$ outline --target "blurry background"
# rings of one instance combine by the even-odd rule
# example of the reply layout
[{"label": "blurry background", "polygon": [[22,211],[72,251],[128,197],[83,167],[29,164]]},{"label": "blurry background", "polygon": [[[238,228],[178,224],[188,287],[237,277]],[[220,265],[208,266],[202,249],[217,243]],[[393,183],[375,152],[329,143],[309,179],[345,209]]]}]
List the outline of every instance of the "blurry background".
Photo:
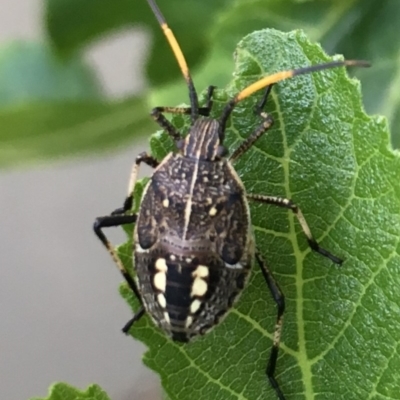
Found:
[{"label": "blurry background", "polygon": [[[142,365],[141,358],[144,348],[140,343],[126,337],[119,331],[132,314],[118,294],[117,289],[121,278],[107,253],[92,232],[91,227],[96,216],[108,213],[122,204],[134,156],[146,147],[146,139],[132,140],[127,149],[104,157],[61,161],[47,165],[37,165],[33,168],[0,172],[1,270],[0,289],[0,398],[6,400],[21,400],[36,396],[46,396],[50,383],[62,380],[83,389],[92,382],[98,382],[114,400],[143,399],[158,399],[160,387],[156,375]],[[93,45],[85,57],[95,71],[107,96],[114,98],[140,91],[144,85],[141,70],[148,40],[143,31],[128,29]],[[42,0],[16,0],[2,5],[0,16],[0,39],[3,44],[15,39],[43,41]],[[118,242],[124,239],[122,233],[113,237]]]},{"label": "blurry background", "polygon": [[[173,57],[144,0],[15,0],[3,1],[0,14],[0,213],[0,399],[19,400],[46,394],[48,386],[54,381],[65,381],[82,388],[93,382],[99,383],[114,400],[159,398],[158,378],[141,364],[142,345],[121,335],[120,329],[130,316],[130,311],[118,295],[117,288],[121,279],[109,256],[92,233],[91,227],[95,217],[106,214],[122,204],[132,163],[136,154],[148,147],[146,135],[156,129],[147,112],[155,105],[174,105],[186,101],[186,90]],[[365,106],[369,112],[384,114],[392,127],[392,142],[398,148],[400,125],[400,43],[397,39],[400,26],[400,4],[395,0],[376,2],[369,0],[296,1],[286,0],[233,1],[159,0],[160,5],[177,36],[192,68],[198,88],[202,89],[211,83],[221,86],[228,82],[233,70],[232,55],[237,41],[245,34],[265,26],[286,30],[303,28],[313,41],[320,41],[328,54],[341,53],[347,57],[372,60],[373,69],[352,71],[362,80]],[[125,238],[118,230],[111,238],[117,243]]]}]

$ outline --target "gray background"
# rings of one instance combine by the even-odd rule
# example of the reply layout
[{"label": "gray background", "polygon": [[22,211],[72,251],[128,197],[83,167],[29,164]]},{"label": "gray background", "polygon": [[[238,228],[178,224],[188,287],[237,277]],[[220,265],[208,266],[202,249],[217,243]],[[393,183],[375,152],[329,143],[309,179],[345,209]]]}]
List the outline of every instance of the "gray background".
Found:
[{"label": "gray background", "polygon": [[[105,157],[61,162],[25,170],[0,172],[1,269],[0,286],[0,400],[21,400],[36,396],[45,396],[49,385],[56,381],[65,381],[82,388],[93,382],[99,383],[109,394],[113,400],[144,399],[160,399],[158,378],[140,363],[144,348],[141,344],[123,336],[120,329],[131,316],[130,311],[118,294],[117,289],[121,278],[108,255],[93,234],[91,228],[94,218],[107,213],[122,204],[132,162],[144,145],[133,143],[125,151]],[[143,81],[140,77],[140,68],[148,38],[140,31],[120,33],[92,47],[87,55],[88,61],[95,66],[106,90],[111,96],[118,97],[143,89]],[[14,39],[41,40],[43,36],[41,21],[41,0],[3,0],[0,15],[0,45]],[[124,237],[121,233],[112,236],[116,242]]]}]

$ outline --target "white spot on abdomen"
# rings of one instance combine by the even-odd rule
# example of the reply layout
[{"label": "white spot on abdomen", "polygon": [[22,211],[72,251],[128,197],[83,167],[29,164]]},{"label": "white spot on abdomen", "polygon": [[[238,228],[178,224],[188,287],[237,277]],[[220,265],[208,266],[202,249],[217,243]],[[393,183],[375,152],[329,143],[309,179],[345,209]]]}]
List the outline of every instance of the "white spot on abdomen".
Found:
[{"label": "white spot on abdomen", "polygon": [[202,297],[200,296],[204,296],[207,291],[208,286],[206,281],[204,279],[200,278],[196,278],[193,282],[193,284],[191,294],[192,297],[197,296]]},{"label": "white spot on abdomen", "polygon": [[168,312],[164,312],[164,318],[167,323],[170,324],[170,318]]},{"label": "white spot on abdomen", "polygon": [[160,258],[156,260],[155,264],[155,268],[158,272],[154,275],[153,282],[154,287],[158,290],[164,293],[166,289],[166,274],[168,269],[165,258]]},{"label": "white spot on abdomen", "polygon": [[166,260],[164,258],[160,258],[156,260],[155,267],[157,271],[162,272],[167,272],[168,268],[166,262]]},{"label": "white spot on abdomen", "polygon": [[159,304],[162,308],[166,308],[166,299],[164,295],[160,293],[160,294],[157,295],[157,300]]},{"label": "white spot on abdomen", "polygon": [[196,313],[199,309],[201,305],[201,301],[197,299],[193,300],[193,301],[190,306],[190,313],[192,314]]},{"label": "white spot on abdomen", "polygon": [[192,276],[195,278],[205,278],[209,276],[209,268],[206,266],[200,265],[193,271]]},{"label": "white spot on abdomen", "polygon": [[190,327],[190,326],[193,322],[193,318],[190,316],[188,316],[185,322],[185,326],[186,328]]},{"label": "white spot on abdomen", "polygon": [[207,278],[209,275],[209,269],[208,267],[203,265],[199,265],[192,273],[192,275],[194,279],[191,294],[192,297],[197,296],[202,296],[207,292],[208,286],[207,281],[203,278]]},{"label": "white spot on abdomen", "polygon": [[164,272],[159,272],[155,274],[153,280],[154,287],[158,290],[164,293],[166,289],[166,273]]}]

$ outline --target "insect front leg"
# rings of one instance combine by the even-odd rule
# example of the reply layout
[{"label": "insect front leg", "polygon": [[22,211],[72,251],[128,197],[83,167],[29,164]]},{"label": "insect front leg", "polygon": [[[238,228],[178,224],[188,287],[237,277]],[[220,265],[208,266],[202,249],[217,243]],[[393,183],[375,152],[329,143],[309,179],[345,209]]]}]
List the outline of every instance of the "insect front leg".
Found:
[{"label": "insect front leg", "polygon": [[130,179],[128,187],[128,193],[124,203],[123,207],[117,209],[112,212],[111,215],[115,215],[124,214],[132,209],[133,201],[134,190],[137,179],[138,173],[139,173],[140,165],[142,162],[155,169],[160,163],[153,157],[147,153],[143,152],[137,156],[134,164],[131,170]]},{"label": "insect front leg", "polygon": [[[175,142],[181,140],[181,135],[172,124],[171,122],[167,120],[163,113],[180,114],[185,114],[190,115],[193,110],[189,107],[156,107],[152,110],[151,115],[156,122],[168,133]],[[212,98],[215,86],[209,86],[207,93],[206,103],[205,107],[200,107],[198,111],[200,115],[205,116],[209,116],[213,105],[213,101]]]},{"label": "insect front leg", "polygon": [[283,316],[285,309],[285,298],[276,281],[259,252],[256,250],[256,258],[271,294],[277,306],[277,316],[272,346],[270,355],[266,369],[266,374],[279,399],[280,400],[285,400],[285,398],[274,375],[275,375],[276,364],[278,356],[281,335],[283,322]]},{"label": "insect front leg", "polygon": [[261,117],[262,121],[261,123],[251,135],[241,143],[239,147],[233,152],[229,158],[232,163],[234,162],[248,150],[264,133],[268,131],[273,124],[274,123],[273,119],[270,115],[263,111],[263,108],[272,89],[272,84],[266,88],[264,96],[255,108],[255,113]]},{"label": "insect front leg", "polygon": [[250,200],[261,202],[266,204],[270,204],[289,209],[294,213],[298,220],[307,239],[310,248],[314,251],[329,259],[333,262],[337,264],[342,264],[343,260],[321,247],[312,235],[311,231],[299,207],[289,199],[284,198],[280,197],[252,194],[247,194],[247,198]]},{"label": "insect front leg", "polygon": [[[216,87],[211,85],[207,88],[206,104],[204,107],[200,107],[199,110],[199,114],[203,116],[209,116],[210,113],[212,109],[213,103],[213,99],[212,99],[214,91]],[[186,114],[190,115],[192,110],[190,107],[156,107],[155,110],[158,110],[159,113]],[[154,113],[154,108],[153,111]]]}]

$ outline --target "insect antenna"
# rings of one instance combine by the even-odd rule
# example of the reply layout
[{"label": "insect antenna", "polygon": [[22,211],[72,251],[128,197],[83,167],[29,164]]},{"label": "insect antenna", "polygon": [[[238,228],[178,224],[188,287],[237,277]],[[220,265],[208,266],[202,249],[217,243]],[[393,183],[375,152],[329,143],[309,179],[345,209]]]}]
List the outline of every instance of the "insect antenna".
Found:
[{"label": "insect antenna", "polygon": [[172,31],[168,26],[165,18],[154,0],[147,0],[149,5],[157,19],[169,43],[188,86],[189,92],[189,96],[191,108],[191,117],[192,123],[197,119],[199,115],[199,111],[198,96],[195,88],[185,59],[181,49]]},{"label": "insect antenna", "polygon": [[223,142],[226,125],[228,119],[230,115],[237,103],[253,94],[255,92],[281,81],[300,75],[308,74],[313,72],[344,66],[348,66],[369,67],[371,63],[361,60],[343,60],[339,61],[334,61],[301,68],[278,72],[262,78],[251,84],[241,91],[228,102],[223,110],[220,120],[219,134],[221,142]]}]

